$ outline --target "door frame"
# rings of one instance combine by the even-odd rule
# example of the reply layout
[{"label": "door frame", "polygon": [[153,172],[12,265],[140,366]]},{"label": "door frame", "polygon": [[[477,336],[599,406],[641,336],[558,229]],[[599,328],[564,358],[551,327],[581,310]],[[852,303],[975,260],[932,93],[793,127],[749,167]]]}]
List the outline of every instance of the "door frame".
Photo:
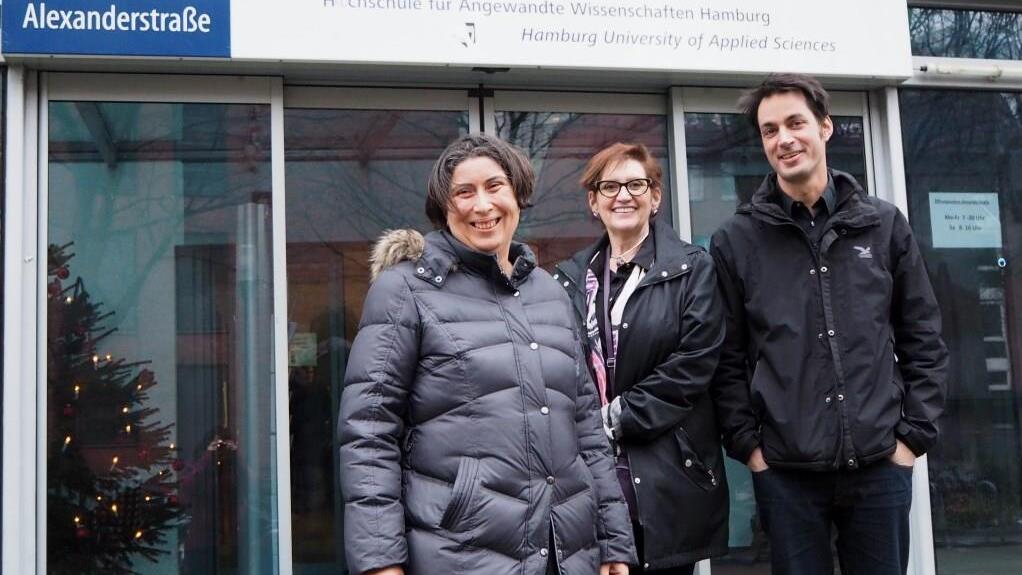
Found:
[{"label": "door frame", "polygon": [[26,566],[36,566],[39,510],[37,506],[38,392],[37,386],[38,356],[38,332],[40,327],[38,281],[40,266],[37,260],[39,199],[37,193],[38,163],[37,142],[40,131],[39,104],[40,91],[38,74],[21,66],[10,66],[7,75],[7,126],[4,145],[5,160],[4,261],[4,284],[3,379],[3,485],[2,572],[23,572]]},{"label": "door frame", "polygon": [[19,386],[5,385],[3,517],[3,571],[22,572],[31,565],[35,573],[46,574],[47,548],[47,406],[46,365],[47,311],[45,290],[47,267],[45,259],[48,233],[48,110],[50,101],[257,104],[270,106],[273,251],[273,356],[271,376],[274,388],[273,462],[276,475],[277,555],[278,573],[291,575],[291,534],[290,511],[289,433],[283,432],[289,426],[287,372],[276,367],[287,364],[286,289],[283,239],[286,235],[283,178],[283,82],[275,77],[84,73],[58,73],[34,72],[15,65],[8,76],[12,117],[24,117],[24,124],[12,125],[7,136],[7,150],[16,151],[7,178],[8,222],[19,226],[4,247],[9,265],[4,282],[8,300],[4,347],[5,381],[19,381]]}]

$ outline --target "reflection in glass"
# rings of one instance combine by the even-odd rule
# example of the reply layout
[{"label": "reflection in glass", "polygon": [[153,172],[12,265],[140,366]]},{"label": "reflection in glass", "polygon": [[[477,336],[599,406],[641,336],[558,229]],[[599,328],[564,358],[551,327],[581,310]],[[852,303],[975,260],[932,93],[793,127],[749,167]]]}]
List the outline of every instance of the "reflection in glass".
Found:
[{"label": "reflection in glass", "polygon": [[1022,315],[1022,270],[1016,261],[1022,242],[1022,93],[904,90],[900,94],[910,218],[941,307],[945,340],[952,355],[946,411],[940,421],[941,439],[929,456],[931,503],[938,570],[942,575],[1017,572],[1022,542],[1022,382],[1019,377],[1022,342],[1019,320]]},{"label": "reflection in glass", "polygon": [[47,561],[49,573],[185,573],[192,574],[275,573],[277,562],[271,368],[272,261],[271,256],[269,106],[229,105],[54,102],[49,105],[47,344]]},{"label": "reflection in glass", "polygon": [[424,213],[426,184],[432,165],[448,143],[467,131],[468,113],[432,111],[377,111],[289,109],[285,110],[287,205],[287,242],[293,556],[296,575],[347,573],[343,553],[343,515],[334,441],[341,387],[350,342],[355,338],[368,285],[368,256],[371,244],[387,229],[412,227],[426,233],[432,227]]},{"label": "reflection in glass", "polygon": [[[732,216],[737,205],[749,200],[771,169],[764,155],[760,139],[744,115],[716,113],[689,113],[685,115],[689,189],[693,236],[693,243],[708,247],[710,236],[727,219]],[[769,546],[757,516],[751,476],[746,466],[729,458],[725,459],[731,502],[729,556],[713,561],[713,575],[745,575],[769,573]],[[866,189],[864,140],[862,118],[853,116],[833,116],[835,131],[827,146],[827,160],[830,167],[851,173]]]},{"label": "reflection in glass", "polygon": [[552,112],[498,112],[495,117],[498,136],[524,149],[536,170],[537,179],[532,208],[523,212],[517,238],[526,242],[534,249],[541,265],[548,268],[591,243],[603,233],[602,228],[591,216],[585,193],[578,181],[590,157],[604,147],[617,142],[632,142],[645,144],[663,168],[663,198],[659,216],[671,221],[672,210],[666,115],[568,113]]},{"label": "reflection in glass", "polygon": [[[693,243],[708,247],[710,236],[734,211],[738,204],[749,200],[771,169],[764,155],[760,138],[744,115],[717,113],[686,113],[685,118],[688,167],[693,236]],[[832,116],[835,131],[827,145],[827,161],[829,167],[850,173],[866,189],[863,118],[854,116]]]},{"label": "reflection in glass", "polygon": [[918,56],[1016,60],[1022,59],[1022,13],[912,7],[909,11],[911,44],[912,54]]}]

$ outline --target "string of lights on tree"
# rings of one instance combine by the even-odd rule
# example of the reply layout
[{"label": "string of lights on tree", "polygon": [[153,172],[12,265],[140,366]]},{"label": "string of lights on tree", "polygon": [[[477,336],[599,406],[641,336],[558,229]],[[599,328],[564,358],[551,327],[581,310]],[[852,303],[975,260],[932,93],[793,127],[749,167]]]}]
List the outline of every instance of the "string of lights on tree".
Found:
[{"label": "string of lights on tree", "polygon": [[134,574],[166,553],[167,534],[184,523],[186,516],[177,494],[182,466],[172,439],[172,425],[159,422],[158,409],[149,405],[150,391],[158,382],[147,361],[131,361],[103,351],[107,338],[117,330],[103,326],[114,313],[103,311],[101,303],[93,301],[81,277],[71,280],[71,244],[48,246],[48,303],[48,419],[47,516],[49,536],[48,574]]}]

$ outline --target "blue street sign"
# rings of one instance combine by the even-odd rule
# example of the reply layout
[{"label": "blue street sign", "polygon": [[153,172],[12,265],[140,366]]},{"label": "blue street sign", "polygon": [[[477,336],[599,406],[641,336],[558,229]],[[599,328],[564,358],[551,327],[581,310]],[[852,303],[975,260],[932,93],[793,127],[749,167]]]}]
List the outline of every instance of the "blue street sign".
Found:
[{"label": "blue street sign", "polygon": [[4,0],[2,6],[2,50],[4,54],[91,55],[194,57],[230,57],[230,0]]}]

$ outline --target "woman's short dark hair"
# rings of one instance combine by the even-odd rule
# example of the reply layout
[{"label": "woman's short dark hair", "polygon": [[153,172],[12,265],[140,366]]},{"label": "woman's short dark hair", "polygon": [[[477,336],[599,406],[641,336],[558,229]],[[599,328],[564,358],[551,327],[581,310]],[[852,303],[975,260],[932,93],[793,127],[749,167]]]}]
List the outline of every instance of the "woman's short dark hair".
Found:
[{"label": "woman's short dark hair", "polygon": [[618,142],[610,145],[597,152],[588,162],[580,179],[580,184],[588,191],[596,191],[596,185],[605,170],[611,166],[628,159],[634,160],[642,165],[648,178],[652,180],[652,187],[656,189],[662,189],[662,169],[658,162],[643,144]]},{"label": "woman's short dark hair", "polygon": [[494,161],[502,168],[510,183],[520,208],[527,208],[534,189],[535,173],[525,153],[518,148],[496,137],[480,133],[464,135],[448,145],[434,164],[428,183],[426,203],[426,214],[436,229],[447,229],[446,214],[450,205],[453,172],[460,163],[470,158],[485,157]]},{"label": "woman's short dark hair", "polygon": [[783,93],[794,92],[801,93],[805,99],[807,105],[818,121],[822,122],[829,115],[830,105],[830,97],[819,81],[809,75],[786,73],[770,74],[760,85],[743,93],[738,101],[737,106],[758,133],[760,128],[758,122],[758,108],[762,101],[768,97]]}]

